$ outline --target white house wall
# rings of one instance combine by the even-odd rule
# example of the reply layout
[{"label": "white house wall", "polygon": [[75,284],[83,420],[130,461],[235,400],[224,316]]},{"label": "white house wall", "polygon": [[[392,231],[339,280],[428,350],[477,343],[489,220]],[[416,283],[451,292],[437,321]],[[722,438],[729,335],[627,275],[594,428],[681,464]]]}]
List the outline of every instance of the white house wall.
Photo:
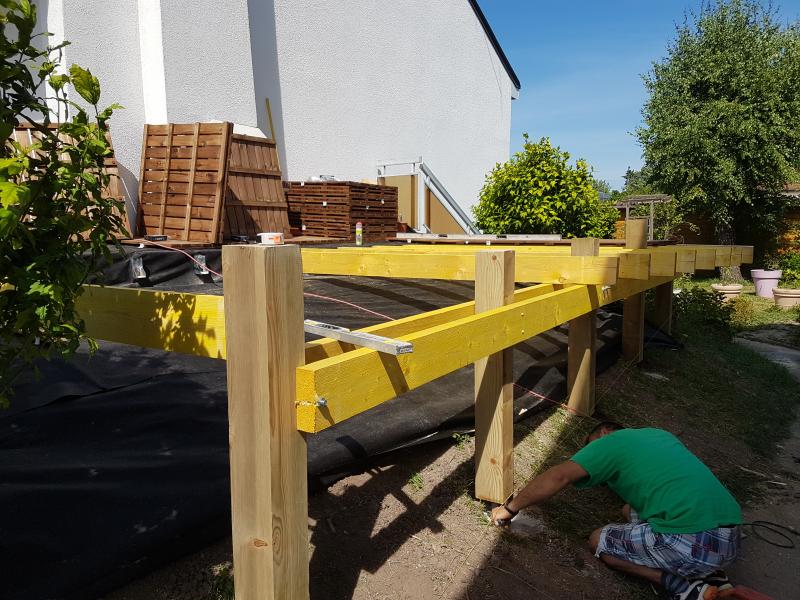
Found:
[{"label": "white house wall", "polygon": [[114,146],[129,199],[135,203],[140,161],[142,127],[145,123],[226,120],[269,133],[264,99],[270,98],[285,177],[299,179],[328,174],[347,179],[375,178],[377,161],[417,159],[420,155],[465,210],[476,201],[486,172],[508,157],[512,97],[518,94],[467,0],[408,0],[401,2],[366,0],[224,0],[38,0],[49,24],[72,43],[66,50],[65,64],[77,63],[92,70],[102,83],[102,104],[117,102],[125,106],[111,120]]},{"label": "white house wall", "polygon": [[168,119],[173,122],[191,122],[213,120],[226,120],[248,126],[256,126],[257,120],[254,90],[247,0],[161,0],[161,20],[163,32],[164,61]]},{"label": "white house wall", "polygon": [[512,96],[517,93],[467,0],[408,0],[401,2],[366,0],[318,0],[314,1],[274,0],[288,178],[301,179],[317,175],[333,175],[345,179],[375,178],[377,160],[412,159],[421,156],[466,211],[476,202],[486,174],[497,162],[508,159]]}]

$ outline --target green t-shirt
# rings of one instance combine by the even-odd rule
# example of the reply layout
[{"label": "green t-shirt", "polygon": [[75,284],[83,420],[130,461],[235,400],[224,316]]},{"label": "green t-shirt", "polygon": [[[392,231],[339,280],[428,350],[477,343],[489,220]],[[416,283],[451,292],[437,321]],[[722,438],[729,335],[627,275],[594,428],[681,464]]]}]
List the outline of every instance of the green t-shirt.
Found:
[{"label": "green t-shirt", "polygon": [[742,524],[741,510],[735,499],[706,466],[695,456],[671,433],[655,428],[619,430],[595,440],[574,455],[571,460],[583,467],[589,475],[576,483],[576,487],[590,487],[606,484],[637,512],[641,520],[649,522],[654,532],[662,533],[695,533],[721,526]]}]

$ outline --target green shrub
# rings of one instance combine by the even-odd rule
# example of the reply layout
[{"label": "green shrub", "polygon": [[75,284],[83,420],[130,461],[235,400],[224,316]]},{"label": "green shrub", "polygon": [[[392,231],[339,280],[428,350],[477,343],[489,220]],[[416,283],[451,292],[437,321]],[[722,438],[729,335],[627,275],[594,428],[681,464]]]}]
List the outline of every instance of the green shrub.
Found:
[{"label": "green shrub", "polygon": [[757,324],[757,320],[756,309],[752,301],[743,297],[731,299],[728,303],[731,308],[731,325],[737,329],[742,329],[751,327]]},{"label": "green shrub", "polygon": [[[37,20],[36,7],[27,0],[0,0],[0,62],[3,71],[0,99],[0,217],[0,405],[5,403],[13,378],[40,357],[72,354],[85,338],[83,322],[74,309],[84,281],[95,272],[96,258],[111,258],[108,243],[114,241],[114,232],[124,231],[120,216],[125,205],[107,195],[109,176],[104,169],[104,161],[111,153],[107,123],[115,106],[99,110],[100,87],[97,79],[87,70],[73,64],[68,73],[58,73],[60,51],[65,44],[40,50],[34,32]],[[40,140],[28,149],[5,141],[20,122],[32,126]],[[73,117],[54,128],[48,126],[63,113]],[[42,121],[31,123],[31,115]],[[81,105],[70,98],[84,100]]]},{"label": "green shrub", "polygon": [[735,309],[735,303],[725,302],[721,293],[699,287],[692,287],[683,290],[674,296],[673,305],[676,325],[679,330],[685,333],[697,332],[701,330],[713,329],[719,332],[729,333]]},{"label": "green shrub", "polygon": [[565,237],[611,237],[619,214],[612,202],[602,202],[594,185],[590,167],[581,159],[571,166],[569,154],[552,145],[548,138],[543,138],[537,143],[531,142],[525,133],[523,150],[517,153],[506,163],[497,165],[487,177],[474,213],[477,226],[485,232],[495,234],[560,234]]},{"label": "green shrub", "polygon": [[794,289],[800,288],[800,252],[789,252],[781,257],[778,262],[777,268],[782,270],[782,274],[780,282],[780,287]]}]

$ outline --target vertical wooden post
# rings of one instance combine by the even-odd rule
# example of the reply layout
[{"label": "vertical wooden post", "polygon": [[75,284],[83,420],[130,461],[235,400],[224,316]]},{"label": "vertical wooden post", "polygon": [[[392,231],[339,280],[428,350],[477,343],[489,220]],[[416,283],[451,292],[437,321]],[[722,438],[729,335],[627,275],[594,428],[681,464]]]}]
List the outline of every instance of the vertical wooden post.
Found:
[{"label": "vertical wooden post", "polygon": [[[626,298],[623,303],[623,358],[627,361],[637,364],[643,360],[645,297],[644,293],[639,293]],[[633,249],[647,248],[647,226],[648,220],[644,218],[632,218],[626,224],[626,248]]]},{"label": "vertical wooden post", "polygon": [[[475,494],[478,499],[498,503],[505,502],[513,491],[513,350],[509,348],[474,362],[475,390],[475,418],[476,460]],[[484,312],[513,302],[515,274],[515,251],[486,251],[476,253],[475,284],[475,313]]]},{"label": "vertical wooden post", "polygon": [[[569,321],[568,370],[568,407],[579,414],[589,416],[593,414],[595,406],[595,370],[596,322],[596,311],[592,310],[588,313]],[[592,238],[571,240],[571,255],[576,256],[599,256],[599,240]]]},{"label": "vertical wooden post", "polygon": [[296,368],[304,363],[303,292],[301,259],[299,246],[277,246],[240,245],[223,247],[223,256],[227,358],[233,549],[236,600],[309,599],[307,497],[307,450],[305,436],[296,429],[295,387]]},{"label": "vertical wooden post", "polygon": [[668,282],[655,287],[655,297],[653,319],[653,324],[661,331],[667,334],[672,334],[672,319],[673,289],[673,281]]}]

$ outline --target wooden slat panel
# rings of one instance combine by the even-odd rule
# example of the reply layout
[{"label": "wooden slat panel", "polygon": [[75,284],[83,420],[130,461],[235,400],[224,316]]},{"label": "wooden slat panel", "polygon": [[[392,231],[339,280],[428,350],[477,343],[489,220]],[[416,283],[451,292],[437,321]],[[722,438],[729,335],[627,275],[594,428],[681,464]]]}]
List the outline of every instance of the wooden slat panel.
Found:
[{"label": "wooden slat panel", "polygon": [[[155,233],[159,235],[163,233],[165,226],[165,212],[164,208],[166,204],[166,200],[168,191],[168,181],[164,180],[160,185],[161,201],[161,216]],[[173,125],[170,124],[168,128],[166,139],[166,147],[170,147],[173,136]],[[171,159],[168,155],[164,162],[164,167],[165,171],[169,172],[171,163]],[[146,192],[148,190],[142,190]]]},{"label": "wooden slat panel", "polygon": [[[191,212],[192,204],[192,198],[196,187],[201,187],[205,185],[211,189],[202,190],[198,188],[197,192],[204,191],[215,193],[218,184],[199,184],[195,186],[194,182],[197,160],[197,150],[199,146],[200,130],[200,124],[196,123],[194,129],[194,133],[192,147],[191,165],[189,175],[189,181],[185,186],[184,193],[187,193],[187,199],[185,213],[184,237],[188,237],[192,223],[192,216]],[[212,221],[216,217],[217,213],[215,209],[212,216]],[[196,229],[203,230],[198,222]],[[172,186],[179,186],[183,184],[169,184]],[[177,190],[171,189],[172,192],[180,192]],[[222,175],[218,174],[218,183],[221,176]]]},{"label": "wooden slat panel", "polygon": [[[146,147],[144,151],[145,158],[156,159],[165,159],[168,155],[174,159],[191,159],[192,153],[192,148],[188,147],[180,147],[174,146],[170,148],[162,147]],[[197,154],[198,158],[205,158],[218,159],[220,150],[220,146],[207,146],[198,148]]]},{"label": "wooden slat panel", "polygon": [[[163,147],[180,146],[191,147],[194,143],[194,136],[190,134],[188,135],[173,135],[171,139],[168,134],[165,136],[151,136],[148,141],[148,147]],[[206,135],[200,137],[197,143],[201,146],[210,146],[223,147],[224,135]]]},{"label": "wooden slat panel", "polygon": [[216,184],[214,211],[214,216],[212,225],[213,242],[221,242],[223,235],[222,227],[220,226],[222,210],[227,188],[227,170],[230,151],[230,143],[233,127],[231,123],[225,123],[226,126],[223,146],[220,153],[221,159],[217,170],[218,174],[218,180]]},{"label": "wooden slat panel", "polygon": [[[174,212],[181,212],[180,216],[176,217],[164,217],[162,230],[170,229],[180,231],[181,235],[176,239],[184,239],[188,235],[185,227],[186,221],[185,217],[186,211],[186,207],[172,207]],[[192,219],[192,229],[197,232],[212,232],[212,219]],[[146,227],[158,227],[160,221],[160,217],[151,216],[145,213],[144,220]]]},{"label": "wooden slat panel", "polygon": [[234,134],[231,140],[230,157],[228,167],[228,185],[225,200],[225,215],[224,234],[227,238],[235,234],[252,236],[261,231],[276,231],[289,234],[288,205],[283,190],[274,142],[268,139]]},{"label": "wooden slat panel", "polygon": [[[231,123],[149,125],[145,130],[139,204],[143,227],[154,228],[147,232],[167,235],[171,240],[215,243],[219,235],[219,223],[227,162],[227,145],[232,127]],[[159,207],[160,222],[154,225],[152,219],[155,205]],[[183,219],[177,213],[177,208],[181,208]]]},{"label": "wooden slat panel", "polygon": [[[195,194],[212,196],[216,193],[217,183],[200,183],[188,181],[184,182],[173,181],[173,178],[178,174],[170,173],[166,188],[167,193],[172,194],[191,195]],[[159,192],[164,188],[163,184],[165,180],[159,181],[148,181],[144,183],[142,187],[144,192]],[[190,179],[195,170],[191,170],[181,175],[183,177]],[[205,173],[217,179],[219,175],[218,173]]]},{"label": "wooden slat panel", "polygon": [[[219,166],[219,159],[210,159],[198,159],[196,163],[197,170],[204,171],[217,171]],[[167,169],[166,159],[153,159],[147,158],[145,161],[145,169],[150,170],[163,171]],[[188,171],[192,165],[191,159],[172,159],[170,166],[171,169],[182,171]]]},{"label": "wooden slat panel", "polygon": [[[212,123],[209,122],[205,123],[200,123],[200,134],[214,134],[221,135],[225,130],[225,122]],[[157,124],[153,125],[149,125],[150,135],[155,138],[156,137],[166,135],[169,127],[169,124]],[[194,132],[194,124],[174,124],[174,130],[175,134],[186,135],[192,135]]]}]

